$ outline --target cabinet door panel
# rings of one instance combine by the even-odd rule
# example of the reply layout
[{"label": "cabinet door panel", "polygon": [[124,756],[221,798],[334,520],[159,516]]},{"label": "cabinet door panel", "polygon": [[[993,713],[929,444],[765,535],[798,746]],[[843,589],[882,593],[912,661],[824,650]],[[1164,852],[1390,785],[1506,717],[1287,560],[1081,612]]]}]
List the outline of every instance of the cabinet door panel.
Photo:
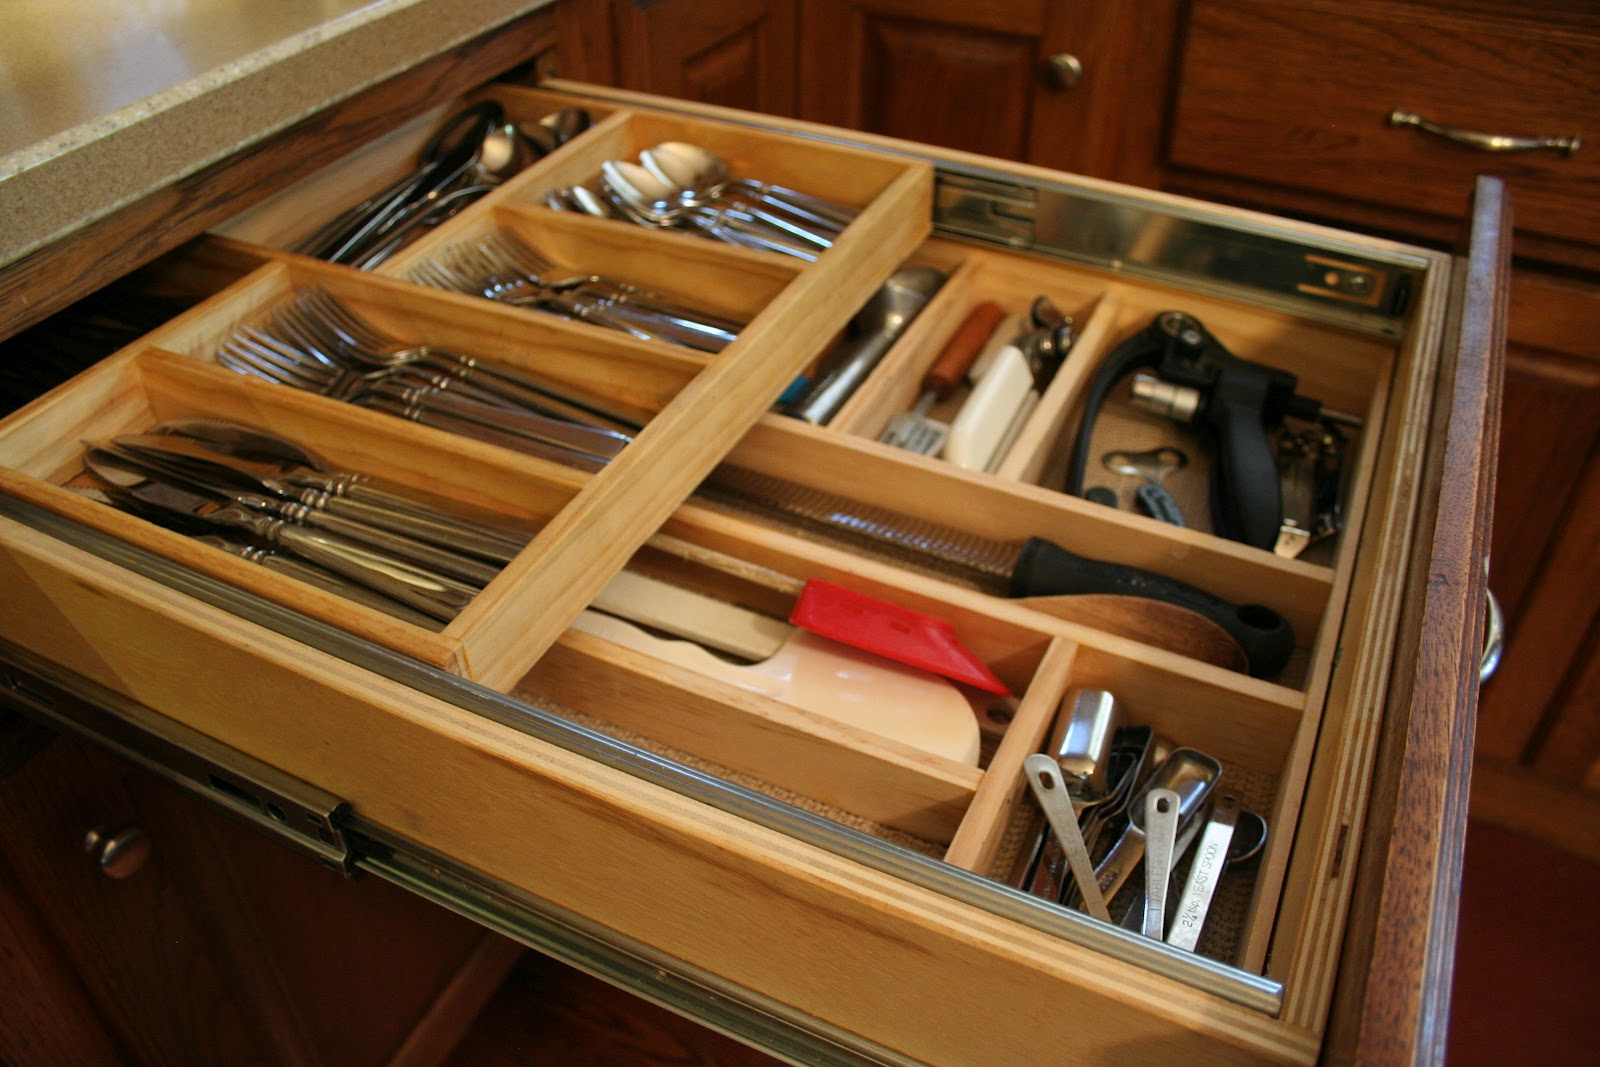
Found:
[{"label": "cabinet door panel", "polygon": [[1037,45],[1036,38],[990,31],[974,27],[957,27],[881,16],[863,19],[860,112],[860,125],[867,130],[1013,159],[1026,158],[1029,138],[1028,121]]},{"label": "cabinet door panel", "polygon": [[115,1067],[122,1060],[78,977],[8,868],[0,864],[0,961],[0,994],[5,1005],[5,1025],[0,1027],[0,1062],[13,1067],[51,1067],[58,1064],[73,1064],[79,1067]]},{"label": "cabinet door panel", "polygon": [[[1096,50],[1123,8],[1116,6],[1018,3],[887,0],[810,0],[801,6],[800,115],[808,119],[942,146],[1068,169],[1082,169],[1089,137],[1081,126],[1097,82],[1107,77]],[[1050,56],[1074,54],[1088,71],[1077,85],[1065,88],[1051,76]]]},{"label": "cabinet door panel", "polygon": [[[1133,3],[957,2],[950,0],[808,0],[802,6],[800,65],[800,115],[806,119],[1085,174],[1153,184],[1154,154],[1143,146],[1159,136],[1165,88],[1147,74],[1164,68],[1171,45],[1171,0]],[[1059,69],[1076,66],[1076,77],[1062,78]]]},{"label": "cabinet door panel", "polygon": [[796,11],[794,0],[676,0],[647,6],[619,1],[613,5],[617,26],[618,84],[623,87],[712,104],[784,115],[795,115]]},{"label": "cabinet door panel", "polygon": [[[1600,327],[1600,292],[1589,286],[1527,276],[1515,281],[1498,473],[1491,584],[1506,614],[1508,639],[1502,668],[1483,690],[1476,743],[1480,755],[1538,771],[1552,781],[1580,785],[1597,755],[1597,739],[1587,722],[1593,718],[1593,661],[1600,610],[1592,593],[1600,578],[1600,560],[1594,552],[1600,520],[1600,353],[1592,341]],[[1587,678],[1589,702],[1583,700]]]},{"label": "cabinet door panel", "polygon": [[1600,364],[1522,349],[1508,347],[1507,379],[1497,496],[1492,585],[1509,619],[1520,618],[1531,586],[1547,560],[1547,554],[1570,520],[1575,490],[1587,460],[1600,438]]},{"label": "cabinet door panel", "polygon": [[1515,137],[1594,136],[1593,117],[1600,108],[1600,42],[1501,18],[1463,19],[1432,5],[1353,5],[1316,0],[1199,0],[1188,7],[1167,157],[1169,165],[1188,172],[1260,184],[1251,194],[1268,204],[1287,203],[1273,187],[1325,198],[1324,214],[1346,215],[1354,202],[1427,217],[1453,213],[1461,193],[1481,171],[1507,180],[1516,205],[1520,254],[1527,237],[1565,246],[1600,243],[1600,203],[1593,194],[1600,164],[1590,146],[1570,154],[1554,151],[1490,152],[1387,123],[1392,110],[1412,112],[1452,129]]},{"label": "cabinet door panel", "polygon": [[72,967],[123,1055],[136,1063],[249,1065],[284,1062],[283,1036],[269,1032],[250,1009],[251,1003],[209,944],[190,897],[175,876],[158,827],[149,827],[154,846],[144,867],[120,881],[106,877],[80,847],[85,832],[95,827],[146,822],[147,815],[124,785],[121,767],[74,742],[60,739],[0,783],[0,855]]}]

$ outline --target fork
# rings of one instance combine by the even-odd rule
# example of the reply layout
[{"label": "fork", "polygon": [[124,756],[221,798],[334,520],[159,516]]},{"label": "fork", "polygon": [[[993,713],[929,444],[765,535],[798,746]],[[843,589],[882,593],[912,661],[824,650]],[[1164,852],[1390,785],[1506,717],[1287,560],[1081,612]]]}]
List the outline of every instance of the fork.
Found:
[{"label": "fork", "polygon": [[494,442],[571,464],[573,458],[603,462],[617,455],[632,438],[620,432],[570,422],[529,411],[488,404],[448,391],[449,379],[418,375],[413,369],[404,365],[361,371],[343,368],[265,331],[241,326],[217,348],[216,361],[228,369],[359,405],[378,409],[438,428],[484,437],[474,430],[486,431]]},{"label": "fork", "polygon": [[658,293],[591,273],[552,278],[553,265],[517,237],[507,233],[496,233],[476,241],[447,249],[441,257],[412,269],[410,279],[419,283],[483,297],[516,306],[528,307],[624,331],[640,339],[663,341],[708,352],[718,352],[736,339],[742,324],[711,313],[677,304]]},{"label": "fork", "polygon": [[320,286],[300,292],[293,302],[276,310],[273,322],[304,345],[343,365],[374,370],[400,366],[424,368],[464,383],[468,394],[487,403],[500,403],[599,428],[635,432],[643,427],[640,421],[524,375],[469,356],[426,345],[408,345],[356,315]]}]

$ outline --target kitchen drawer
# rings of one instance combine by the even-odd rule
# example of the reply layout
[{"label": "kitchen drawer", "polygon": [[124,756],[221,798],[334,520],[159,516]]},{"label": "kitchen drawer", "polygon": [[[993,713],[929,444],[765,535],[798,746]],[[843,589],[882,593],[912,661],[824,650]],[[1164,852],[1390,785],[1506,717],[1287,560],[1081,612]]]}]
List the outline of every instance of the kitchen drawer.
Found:
[{"label": "kitchen drawer", "polygon": [[[212,412],[305,439],[305,424],[289,411],[252,410],[251,385],[209,360],[234,327],[255,322],[290,293],[320,287],[370,322],[391,333],[432,332],[433,343],[481,352],[516,368],[524,351],[537,350],[544,379],[646,424],[624,458],[581,482],[569,470],[471,475],[478,499],[506,521],[538,535],[435,639],[396,631],[390,621],[376,616],[354,624],[357,631],[467,677],[504,687],[521,675],[565,626],[563,600],[575,610],[593,596],[622,558],[648,534],[812,353],[808,331],[837,329],[850,309],[831,296],[868,285],[912,250],[927,229],[930,167],[820,146],[784,156],[814,170],[832,167],[839,180],[814,186],[860,212],[833,258],[810,264],[665,233],[639,231],[607,247],[605,222],[522,208],[513,185],[440,237],[539,230],[532,243],[560,266],[577,261],[630,284],[644,285],[745,323],[739,341],[712,357],[526,312],[482,320],[485,330],[471,337],[439,324],[461,319],[462,298],[351,271],[329,271],[301,257],[270,264],[98,368],[89,382],[53,395],[18,415],[7,477],[17,472],[48,480],[85,439],[141,431],[160,421],[205,413],[209,396],[243,384],[238,403]],[[325,458],[420,490],[450,479],[447,468],[467,457],[435,453],[435,463],[403,470],[394,461],[408,436],[425,442],[434,432],[425,426],[396,437],[392,421],[317,397],[311,410],[333,405],[352,453],[337,447]],[[589,133],[591,152],[640,136],[717,141],[718,124],[620,115]],[[299,600],[299,587],[268,582],[262,592],[304,606],[326,620],[351,624],[349,604]],[[83,513],[83,499],[51,486],[40,486],[39,502],[67,513]],[[255,577],[250,566],[201,553],[200,568]],[[745,138],[745,150],[758,163],[783,145],[760,135]],[[294,404],[309,399],[290,390],[267,389]],[[518,181],[538,181],[542,167],[534,167]],[[620,507],[607,501],[616,492],[630,500]],[[121,526],[118,515],[89,520]],[[554,562],[575,553],[570,568]],[[762,358],[740,359],[752,347]]]},{"label": "kitchen drawer", "polygon": [[[1312,1062],[1324,1048],[1347,921],[1392,923],[1385,890],[1414,887],[1399,868],[1358,895],[1361,850],[1376,853],[1406,819],[1387,773],[1417,756],[1410,728],[1458,739],[1475,699],[1464,673],[1479,631],[1487,487],[1473,476],[1493,448],[1499,219],[1488,187],[1478,267],[1422,249],[820,127],[565,85],[557,92],[493,88],[515,111],[581,100],[603,117],[596,126],[370,274],[281,251],[374,176],[356,165],[323,176],[298,213],[276,206],[229,229],[233,252],[260,265],[205,302],[0,425],[3,640],[349,803],[351,834],[375,847],[360,860],[405,881],[405,856],[426,857],[408,883],[489,921],[492,900],[606,944],[650,994],[793,1057],[944,1063],[1156,1059]],[[306,440],[332,460],[536,530],[526,548],[441,632],[424,629],[275,576],[72,492],[83,477],[80,442],[210,413]],[[1301,390],[1361,420],[1347,441],[1339,534],[1292,559],[1210,533],[1203,442],[1192,438],[1186,528],[1064,494],[1061,474],[1095,369],[1124,341],[1174,307],[1196,316],[1238,356],[1298,376]],[[1007,886],[1039,830],[1021,765],[1044,745],[1069,693],[1110,690],[1133,722],[1218,759],[1226,787],[1270,827],[1258,862],[1227,875],[1199,953],[1186,953]],[[718,671],[617,640],[579,614],[621,569],[780,618],[809,582],[830,582],[942,620],[1011,695],[956,686],[975,741],[969,752],[932,752],[916,726],[887,733],[745,688]],[[212,360],[223,336],[315,285],[406,339],[472,349],[641,414],[646,426],[615,460],[589,473],[227,371]],[[814,264],[545,208],[549,189],[590,178],[601,162],[667,139],[703,140],[761,176],[835,197],[862,213]],[[992,470],[969,470],[877,441],[947,337],[985,299],[1021,312],[1040,295],[1074,318],[1078,340]],[[739,339],[712,357],[411,282],[418,265],[493,232],[514,232],[565,266],[614,274],[750,318]],[[1039,536],[1072,553],[1192,587],[1293,628],[1292,649],[1253,676],[1210,624],[1164,629],[1125,597],[1003,594],[992,571],[888,553],[862,530],[887,515],[911,529],[1007,547]],[[940,269],[946,281],[835,418],[817,426],[768,408],[903,262]],[[1164,428],[1114,396],[1106,404],[1092,448],[1141,447]],[[1448,852],[1449,826],[1410,838],[1434,856]],[[752,507],[740,497],[770,492],[787,508]],[[1406,787],[1445,790],[1443,768]],[[1250,270],[1252,253],[1296,270]],[[1405,985],[1432,979],[1408,956]]]},{"label": "kitchen drawer", "polygon": [[[1168,163],[1187,171],[1253,183],[1250,201],[1339,218],[1350,210],[1306,201],[1302,194],[1393,209],[1392,219],[1449,215],[1461,187],[1480,171],[1506,179],[1517,200],[1518,242],[1539,241],[1526,252],[1565,261],[1600,242],[1600,209],[1593,194],[1600,172],[1592,122],[1600,103],[1600,38],[1555,24],[1543,28],[1520,20],[1512,5],[1486,12],[1485,5],[1407,4],[1270,3],[1253,0],[1201,0],[1190,5],[1182,33],[1166,153]],[[1511,138],[1572,139],[1575,150],[1552,147],[1499,153],[1391,122],[1395,112],[1407,112],[1452,130]],[[1390,230],[1416,228],[1389,221]]]}]

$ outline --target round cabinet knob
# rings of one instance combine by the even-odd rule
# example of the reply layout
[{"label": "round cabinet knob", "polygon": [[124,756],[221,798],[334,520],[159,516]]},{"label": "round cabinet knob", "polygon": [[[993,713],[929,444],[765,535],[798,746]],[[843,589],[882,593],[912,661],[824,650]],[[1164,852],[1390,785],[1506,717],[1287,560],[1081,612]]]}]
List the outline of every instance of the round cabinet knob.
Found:
[{"label": "round cabinet knob", "polygon": [[107,877],[120,880],[128,877],[140,870],[148,858],[152,847],[151,840],[145,830],[137,826],[125,826],[112,829],[96,828],[86,833],[83,844],[84,849]]},{"label": "round cabinet knob", "polygon": [[1074,55],[1062,52],[1049,56],[1046,61],[1049,82],[1052,87],[1059,90],[1069,90],[1077,86],[1083,76],[1084,70],[1082,62]]}]

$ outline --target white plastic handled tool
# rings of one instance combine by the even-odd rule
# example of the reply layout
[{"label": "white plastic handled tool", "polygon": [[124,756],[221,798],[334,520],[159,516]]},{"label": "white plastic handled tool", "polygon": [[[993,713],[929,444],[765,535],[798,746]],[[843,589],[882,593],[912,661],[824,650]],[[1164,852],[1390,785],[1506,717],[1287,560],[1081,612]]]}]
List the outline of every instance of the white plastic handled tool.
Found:
[{"label": "white plastic handled tool", "polygon": [[1000,351],[985,370],[952,423],[944,445],[943,458],[963,468],[977,470],[988,470],[1019,415],[1029,405],[1034,389],[1033,375],[1026,358],[1016,346],[1010,345]]},{"label": "white plastic handled tool", "polygon": [[973,708],[958,687],[933,673],[901,665],[795,627],[775,653],[761,662],[744,665],[729,662],[688,641],[657,637],[623,620],[586,609],[574,622],[572,627],[645,654],[957,762],[977,766],[979,753],[979,729]]}]

